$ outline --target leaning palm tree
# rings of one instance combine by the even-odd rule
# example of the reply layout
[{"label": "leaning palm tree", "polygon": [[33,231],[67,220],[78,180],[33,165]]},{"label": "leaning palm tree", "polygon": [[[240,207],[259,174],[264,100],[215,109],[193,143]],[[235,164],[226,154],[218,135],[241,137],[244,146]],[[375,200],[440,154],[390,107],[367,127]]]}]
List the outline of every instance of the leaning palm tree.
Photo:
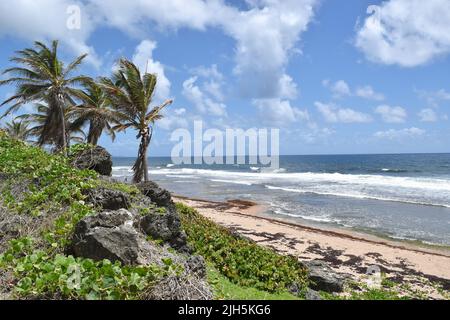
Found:
[{"label": "leaning palm tree", "polygon": [[25,104],[32,102],[46,102],[49,106],[45,122],[38,139],[38,144],[41,145],[51,142],[55,143],[58,150],[66,150],[68,143],[65,116],[65,110],[69,104],[73,104],[72,96],[75,90],[75,86],[90,80],[87,76],[77,76],[71,77],[71,73],[79,66],[87,55],[83,54],[77,58],[67,66],[58,58],[58,42],[53,40],[51,48],[40,42],[35,42],[35,48],[29,48],[16,52],[16,56],[9,59],[19,65],[5,70],[2,74],[9,74],[10,78],[0,81],[0,85],[12,84],[16,85],[16,91],[14,95],[3,102],[0,106],[12,103],[12,106],[5,112],[4,116],[15,111]]},{"label": "leaning palm tree", "polygon": [[85,84],[85,90],[80,90],[75,93],[75,96],[83,102],[76,106],[70,108],[69,115],[70,118],[74,117],[75,119],[71,124],[70,130],[78,129],[85,125],[86,122],[89,122],[89,128],[87,138],[87,143],[94,145],[97,145],[99,139],[104,130],[111,136],[113,141],[115,138],[115,132],[113,129],[113,125],[118,123],[119,116],[110,106],[110,102],[100,85],[92,81]]},{"label": "leaning palm tree", "polygon": [[[47,116],[49,112],[49,106],[45,104],[39,103],[35,105],[36,113],[24,114],[15,118],[28,123],[28,127],[29,135],[39,137],[42,135],[42,131],[45,130],[45,126],[47,121]],[[65,122],[68,129],[66,133],[68,141],[78,143],[82,143],[86,141],[86,136],[81,128],[74,126],[69,122],[68,109],[66,109],[65,114]],[[53,145],[57,145],[50,137],[45,144]]]},{"label": "leaning palm tree", "polygon": [[28,142],[30,137],[32,136],[32,134],[30,130],[30,122],[26,120],[16,118],[11,121],[6,123],[5,122],[4,129],[11,138]]},{"label": "leaning palm tree", "polygon": [[137,139],[141,139],[137,158],[133,168],[134,173],[133,182],[138,183],[143,180],[148,182],[148,173],[147,152],[152,136],[154,122],[162,118],[161,112],[164,108],[172,103],[172,100],[168,100],[161,105],[150,109],[150,107],[157,81],[157,75],[146,73],[142,75],[137,67],[131,62],[125,59],[120,59],[118,70],[114,73],[112,78],[101,78],[100,83],[104,91],[120,119],[121,123],[113,128],[119,132],[131,127],[138,131]]}]

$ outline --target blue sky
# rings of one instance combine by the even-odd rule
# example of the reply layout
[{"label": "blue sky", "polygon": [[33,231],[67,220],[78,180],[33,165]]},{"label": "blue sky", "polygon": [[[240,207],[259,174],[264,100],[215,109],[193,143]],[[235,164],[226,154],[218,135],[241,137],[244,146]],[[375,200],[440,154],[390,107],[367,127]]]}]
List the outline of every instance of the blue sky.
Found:
[{"label": "blue sky", "polygon": [[[32,40],[61,40],[61,54],[66,62],[82,52],[90,52],[90,58],[80,71],[93,76],[110,74],[116,60],[123,56],[133,59],[143,70],[148,63],[148,69],[159,74],[159,84],[154,103],[174,97],[174,104],[167,110],[165,119],[157,126],[149,156],[169,155],[174,143],[169,141],[170,132],[179,127],[191,128],[194,120],[202,119],[207,127],[222,129],[228,127],[235,128],[272,127],[280,129],[280,149],[282,154],[450,152],[450,131],[448,118],[450,102],[449,72],[450,68],[450,2],[446,0],[421,1],[409,0],[368,1],[364,0],[285,0],[211,1],[193,0],[101,1],[97,0],[73,1],[66,0],[18,1],[7,0],[0,3],[0,69],[9,66],[8,58],[17,50],[32,45]],[[125,134],[120,134],[113,144],[106,135],[99,141],[115,155],[134,156],[138,150],[134,132],[130,130]],[[81,15],[80,28],[67,28],[67,19],[75,17],[78,7]],[[13,93],[13,87],[0,87],[0,99],[4,99]]]}]

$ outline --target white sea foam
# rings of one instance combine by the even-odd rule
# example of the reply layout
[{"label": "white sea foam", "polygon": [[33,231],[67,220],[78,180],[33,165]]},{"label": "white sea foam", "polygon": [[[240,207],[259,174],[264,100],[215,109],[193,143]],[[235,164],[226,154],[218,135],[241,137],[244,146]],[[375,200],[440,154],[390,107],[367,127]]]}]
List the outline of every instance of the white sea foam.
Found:
[{"label": "white sea foam", "polygon": [[332,183],[339,184],[377,186],[404,188],[411,188],[421,190],[450,191],[450,180],[446,179],[415,177],[399,177],[376,175],[363,175],[351,174],[329,173],[314,173],[310,172],[302,173],[272,172],[242,172],[219,170],[195,169],[185,168],[179,169],[170,169],[150,170],[150,173],[158,175],[176,174],[181,175],[185,174],[209,177],[236,179],[245,179],[257,181],[270,181],[274,180],[287,181],[294,183],[298,182],[303,183]]},{"label": "white sea foam", "polygon": [[[352,191],[346,192],[348,193],[338,192],[315,191],[309,190],[292,188],[284,187],[280,187],[265,185],[265,187],[271,190],[279,190],[288,192],[292,192],[304,194],[311,194],[331,196],[352,198],[361,199],[375,200],[384,201],[395,202],[399,202],[418,205],[425,205],[445,207],[450,208],[450,204],[446,203],[438,203],[426,201],[417,201],[408,199],[398,198],[392,198],[380,196],[374,196],[366,194],[359,194]],[[401,194],[398,195],[401,196]]]},{"label": "white sea foam", "polygon": [[210,181],[215,182],[228,183],[233,184],[246,185],[251,186],[252,184],[253,183],[242,181],[232,180],[216,179],[210,179]]}]

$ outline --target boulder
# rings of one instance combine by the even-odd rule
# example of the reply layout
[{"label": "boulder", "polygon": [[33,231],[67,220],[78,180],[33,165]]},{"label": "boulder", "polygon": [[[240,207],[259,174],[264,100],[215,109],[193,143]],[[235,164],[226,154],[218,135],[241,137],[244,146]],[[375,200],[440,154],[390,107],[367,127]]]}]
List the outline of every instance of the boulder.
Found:
[{"label": "boulder", "polygon": [[172,200],[170,192],[165,189],[159,187],[159,185],[151,181],[143,182],[136,185],[143,194],[151,199],[151,201],[158,205],[158,206],[167,208],[170,210],[175,210],[175,206]]},{"label": "boulder", "polygon": [[309,279],[311,283],[310,285],[311,289],[319,291],[323,291],[331,293],[336,292],[342,292],[344,288],[344,278],[332,270],[325,262],[318,260],[311,260],[313,261],[303,262],[308,270]]},{"label": "boulder", "polygon": [[79,169],[88,169],[93,170],[97,172],[101,175],[107,176],[111,176],[112,170],[112,163],[113,165],[111,154],[108,153],[107,150],[102,147],[98,146],[94,146],[94,147],[84,150],[73,156],[71,161],[73,166]]},{"label": "boulder", "polygon": [[117,211],[103,212],[93,216],[89,216],[81,220],[76,226],[72,241],[72,251],[75,256],[80,257],[89,258],[98,261],[105,259],[112,261],[118,261],[128,265],[140,264],[139,257],[141,240],[138,233],[132,226],[132,217],[131,213],[123,209]]},{"label": "boulder", "polygon": [[200,278],[205,278],[207,273],[205,259],[201,256],[197,255],[193,255],[188,258],[185,264],[186,269],[190,271],[192,273],[196,275]]},{"label": "boulder", "polygon": [[178,213],[175,211],[170,211],[166,213],[161,213],[153,212],[142,217],[139,222],[140,228],[148,235],[155,239],[162,240],[170,244],[174,248],[182,252],[189,252],[191,251],[187,243],[187,237],[185,233],[182,229],[180,219]]},{"label": "boulder", "polygon": [[309,288],[308,288],[305,294],[305,300],[323,300],[321,295],[316,291]]},{"label": "boulder", "polygon": [[93,204],[93,205],[98,206],[105,210],[110,210],[129,209],[131,205],[130,206],[130,201],[129,197],[126,193],[116,190],[109,189],[100,187],[101,188],[90,189],[84,192],[86,196],[86,201]]}]

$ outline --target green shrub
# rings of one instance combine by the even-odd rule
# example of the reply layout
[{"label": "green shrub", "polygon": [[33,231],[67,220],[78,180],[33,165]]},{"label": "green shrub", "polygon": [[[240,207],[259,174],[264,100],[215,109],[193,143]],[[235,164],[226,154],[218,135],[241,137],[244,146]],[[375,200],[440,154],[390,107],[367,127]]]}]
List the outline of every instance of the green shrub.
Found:
[{"label": "green shrub", "polygon": [[[8,249],[0,255],[0,268],[12,271],[14,275],[15,294],[21,297],[80,299],[135,299],[141,291],[149,286],[166,272],[174,272],[177,266],[164,261],[165,268],[153,266],[130,267],[108,261],[95,262],[89,259],[76,258],[62,254],[69,244],[74,227],[83,217],[96,213],[93,207],[85,203],[83,191],[98,186],[102,183],[93,170],[78,170],[70,166],[69,159],[59,154],[52,155],[37,147],[30,146],[20,141],[10,139],[4,132],[0,131],[0,172],[11,174],[10,185],[20,180],[29,181],[29,190],[25,190],[19,202],[8,188],[2,189],[2,199],[15,214],[29,214],[40,219],[40,232],[35,239],[23,238],[10,241]],[[121,188],[125,191],[135,192],[135,188],[116,184],[116,188]],[[77,152],[84,149],[84,144],[72,147],[70,153]]]},{"label": "green shrub", "polygon": [[188,235],[188,239],[195,249],[197,253],[205,257],[217,270],[231,281],[236,284],[247,287],[253,287],[257,289],[272,292],[281,292],[285,291],[287,287],[293,284],[299,285],[301,289],[307,288],[307,276],[305,270],[295,257],[279,255],[274,251],[256,244],[248,240],[236,238],[225,228],[221,227],[202,216],[192,208],[185,206],[181,204],[177,204],[177,208],[180,214],[183,227]]}]

